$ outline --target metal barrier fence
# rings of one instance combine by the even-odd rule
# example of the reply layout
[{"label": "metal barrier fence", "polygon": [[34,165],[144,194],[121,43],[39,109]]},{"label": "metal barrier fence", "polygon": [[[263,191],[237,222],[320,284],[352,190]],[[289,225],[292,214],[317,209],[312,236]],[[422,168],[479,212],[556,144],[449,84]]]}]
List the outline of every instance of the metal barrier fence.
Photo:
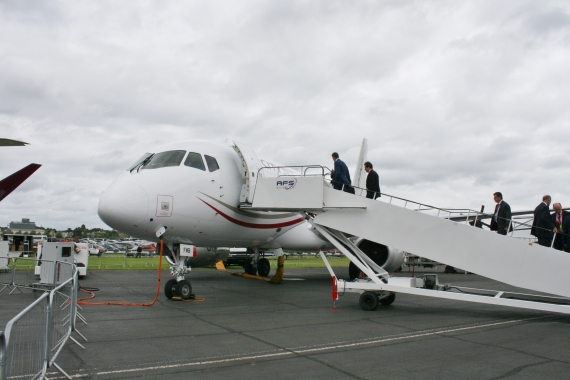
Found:
[{"label": "metal barrier fence", "polygon": [[89,266],[92,268],[96,268],[101,269],[106,268],[110,269],[117,268],[153,268],[158,266],[157,256],[154,250],[143,250],[143,251],[140,257],[136,257],[136,252],[128,252],[104,253],[95,257],[91,256]]},{"label": "metal barrier fence", "polygon": [[[52,289],[56,286],[72,277],[72,265],[68,263],[60,262],[56,264],[55,262],[46,260],[39,260],[32,258],[9,258],[8,269],[0,272],[0,293],[6,290],[11,294],[17,290],[21,293],[23,288],[32,289],[44,289],[42,290]],[[36,267],[41,267],[41,275],[36,275]]]},{"label": "metal barrier fence", "polygon": [[[50,267],[49,262],[42,261],[42,270],[52,277],[51,290],[45,292],[36,300],[6,324],[5,332],[0,332],[0,380],[5,380],[9,378],[21,378],[44,379],[49,368],[54,367],[67,378],[71,379],[56,362],[61,351],[69,339],[84,349],[84,347],[70,335],[75,332],[85,340],[76,328],[76,319],[85,320],[77,311],[78,272],[75,265],[63,262],[52,262]],[[18,284],[15,286],[28,288],[31,286]],[[11,272],[18,273],[18,269]]]}]

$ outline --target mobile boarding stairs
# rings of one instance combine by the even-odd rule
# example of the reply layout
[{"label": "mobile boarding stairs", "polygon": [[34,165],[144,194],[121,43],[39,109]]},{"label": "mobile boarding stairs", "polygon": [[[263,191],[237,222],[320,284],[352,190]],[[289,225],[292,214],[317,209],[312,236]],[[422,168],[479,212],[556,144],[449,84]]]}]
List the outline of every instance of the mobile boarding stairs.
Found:
[{"label": "mobile boarding stairs", "polygon": [[[251,199],[251,205],[243,205],[253,210],[299,212],[305,214],[306,218],[322,236],[328,240],[358,267],[366,277],[350,281],[338,280],[325,255],[320,253],[333,279],[333,300],[338,300],[338,292],[352,292],[361,293],[360,304],[364,310],[373,310],[380,304],[388,305],[394,301],[396,293],[401,293],[472,302],[570,314],[570,254],[526,241],[497,234],[475,227],[479,214],[475,211],[468,211],[463,222],[458,222],[456,218],[441,218],[447,211],[415,203],[413,210],[393,204],[392,197],[381,197],[376,200],[365,198],[366,190],[355,188],[356,194],[335,190],[325,178],[325,168],[321,168],[319,175],[307,175],[307,170],[321,167],[305,167],[301,175],[264,178],[260,169]],[[350,240],[349,236],[356,236],[423,257],[457,267],[497,281],[551,295],[525,294],[440,285],[435,274],[418,277],[393,277],[369,258]]]}]

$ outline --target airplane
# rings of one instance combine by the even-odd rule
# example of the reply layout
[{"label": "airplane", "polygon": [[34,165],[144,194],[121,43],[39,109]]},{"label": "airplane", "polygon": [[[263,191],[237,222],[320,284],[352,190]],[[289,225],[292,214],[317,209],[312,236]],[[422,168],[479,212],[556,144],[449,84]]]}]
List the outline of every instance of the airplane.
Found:
[{"label": "airplane", "polygon": [[[6,197],[28,178],[37,170],[42,166],[34,163],[23,168],[9,176],[5,178],[0,181],[0,202]],[[0,138],[0,146],[24,146],[28,145],[28,143],[20,141],[2,138]]]},{"label": "airplane", "polygon": [[[334,248],[329,242],[319,235],[302,214],[287,212],[267,212],[248,210],[241,206],[251,202],[258,174],[262,172],[267,178],[296,173],[294,169],[282,167],[264,159],[260,159],[249,146],[236,142],[217,143],[199,140],[192,140],[169,143],[152,149],[130,166],[102,193],[98,207],[98,214],[102,221],[114,229],[138,238],[153,241],[163,240],[166,260],[171,264],[171,272],[176,278],[168,281],[163,289],[168,299],[177,296],[187,300],[191,295],[191,284],[185,277],[191,267],[211,265],[228,257],[229,249],[224,247],[248,248],[253,251],[252,260],[246,263],[245,270],[247,274],[267,276],[270,270],[269,260],[259,257],[263,250],[272,250],[277,257],[283,255],[283,251],[317,252]],[[404,252],[375,242],[355,237],[357,246],[377,264],[390,273],[399,270],[404,260]],[[364,139],[357,166],[356,186],[362,179],[363,163],[366,158],[367,145]],[[351,263],[349,270],[352,279],[359,275],[359,269]],[[185,245],[193,246],[188,255]]]}]

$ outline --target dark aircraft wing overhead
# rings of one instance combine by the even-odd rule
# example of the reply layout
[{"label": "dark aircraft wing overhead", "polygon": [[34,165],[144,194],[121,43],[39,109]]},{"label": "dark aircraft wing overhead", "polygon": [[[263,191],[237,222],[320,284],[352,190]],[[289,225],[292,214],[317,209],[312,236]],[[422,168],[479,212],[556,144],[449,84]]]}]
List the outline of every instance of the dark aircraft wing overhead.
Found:
[{"label": "dark aircraft wing overhead", "polygon": [[0,138],[0,146],[23,146],[28,145],[28,143],[20,141],[3,138]]},{"label": "dark aircraft wing overhead", "polygon": [[4,199],[7,196],[29,177],[38,169],[42,166],[38,164],[31,164],[26,167],[20,170],[0,181],[0,201]]}]

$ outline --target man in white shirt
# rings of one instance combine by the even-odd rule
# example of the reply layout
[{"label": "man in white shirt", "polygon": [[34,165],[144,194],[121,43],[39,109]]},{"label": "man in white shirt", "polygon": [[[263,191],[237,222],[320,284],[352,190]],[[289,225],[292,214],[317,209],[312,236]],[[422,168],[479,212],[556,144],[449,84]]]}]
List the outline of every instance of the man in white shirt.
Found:
[{"label": "man in white shirt", "polygon": [[497,231],[498,234],[505,235],[512,229],[512,220],[511,209],[509,204],[503,200],[502,192],[496,192],[493,194],[496,204],[495,211],[489,228],[493,231]]}]

